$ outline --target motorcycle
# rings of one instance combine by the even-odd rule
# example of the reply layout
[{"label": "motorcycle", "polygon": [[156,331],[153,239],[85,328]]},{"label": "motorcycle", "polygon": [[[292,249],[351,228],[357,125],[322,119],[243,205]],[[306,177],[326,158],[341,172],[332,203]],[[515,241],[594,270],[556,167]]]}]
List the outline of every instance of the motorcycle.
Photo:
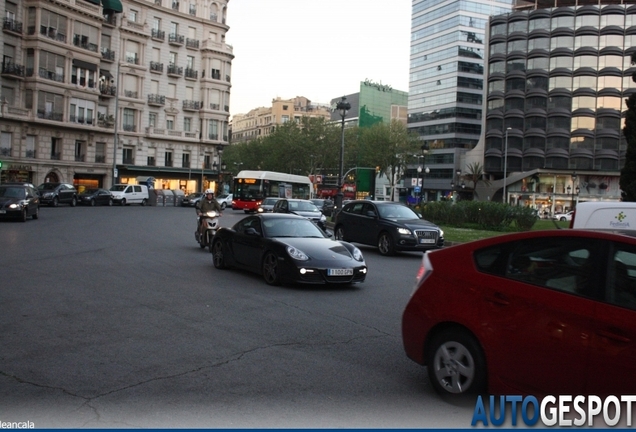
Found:
[{"label": "motorcycle", "polygon": [[201,231],[201,225],[200,223],[199,228],[195,233],[195,238],[199,244],[201,249],[204,249],[206,246],[209,247],[216,232],[219,227],[219,221],[220,213],[216,211],[212,210],[207,212],[200,215],[200,217],[203,221],[202,223],[204,226],[202,234]]}]

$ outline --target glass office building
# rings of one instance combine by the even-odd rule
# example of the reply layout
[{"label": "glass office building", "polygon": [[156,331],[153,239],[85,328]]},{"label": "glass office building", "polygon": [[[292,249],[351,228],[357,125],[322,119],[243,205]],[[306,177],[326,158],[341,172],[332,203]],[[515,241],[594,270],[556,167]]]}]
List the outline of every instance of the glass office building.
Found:
[{"label": "glass office building", "polygon": [[482,129],[482,109],[484,93],[484,69],[486,29],[490,16],[512,11],[512,1],[469,0],[414,0],[412,10],[411,40],[410,83],[408,105],[408,127],[419,134],[424,144],[428,144],[431,149],[450,149],[455,148],[472,149],[478,143]]}]

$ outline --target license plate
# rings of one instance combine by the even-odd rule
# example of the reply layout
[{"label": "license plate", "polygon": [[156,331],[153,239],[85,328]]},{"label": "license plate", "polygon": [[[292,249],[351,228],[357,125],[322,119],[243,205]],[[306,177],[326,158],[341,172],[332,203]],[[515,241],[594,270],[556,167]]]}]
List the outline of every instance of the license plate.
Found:
[{"label": "license plate", "polygon": [[435,243],[435,239],[420,238],[419,244],[431,244]]},{"label": "license plate", "polygon": [[349,268],[345,269],[328,269],[327,272],[328,276],[349,276],[353,275],[353,269]]}]

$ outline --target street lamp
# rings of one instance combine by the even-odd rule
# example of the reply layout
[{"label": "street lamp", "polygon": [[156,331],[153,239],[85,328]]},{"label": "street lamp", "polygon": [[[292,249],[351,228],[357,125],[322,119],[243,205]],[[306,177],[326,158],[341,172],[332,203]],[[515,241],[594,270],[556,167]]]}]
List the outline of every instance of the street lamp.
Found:
[{"label": "street lamp", "polygon": [[578,186],[574,186],[577,179],[577,175],[574,171],[571,176],[572,182],[572,205],[571,210],[574,210],[576,205],[575,202],[574,195],[575,191],[578,197],[580,190]]},{"label": "street lamp", "polygon": [[341,209],[343,198],[343,194],[344,178],[343,174],[344,164],[344,148],[345,130],[344,132],[345,124],[345,117],[348,111],[351,107],[350,103],[346,102],[346,98],[347,97],[343,96],[340,102],[337,103],[336,107],[341,117],[341,147],[340,151],[339,172],[339,176],[338,191],[336,197],[335,206],[338,211]]},{"label": "street lamp", "polygon": [[[430,173],[430,171],[429,167],[425,167],[422,181],[422,185],[420,191],[420,205],[423,193],[425,181],[426,175]],[[425,197],[426,199],[428,198],[426,197]]]},{"label": "street lamp", "polygon": [[420,203],[422,198],[425,175],[426,176],[430,171],[430,170],[426,165],[426,158],[429,151],[429,147],[426,143],[421,146],[422,157],[423,155],[424,160],[423,164],[425,168],[424,172],[425,172],[420,190]]},{"label": "street lamp", "polygon": [[503,203],[507,203],[506,194],[506,184],[507,178],[506,180],[507,172],[507,162],[508,140],[508,134],[511,129],[511,127],[506,128],[505,139],[504,159],[503,184],[503,194],[502,199]]}]

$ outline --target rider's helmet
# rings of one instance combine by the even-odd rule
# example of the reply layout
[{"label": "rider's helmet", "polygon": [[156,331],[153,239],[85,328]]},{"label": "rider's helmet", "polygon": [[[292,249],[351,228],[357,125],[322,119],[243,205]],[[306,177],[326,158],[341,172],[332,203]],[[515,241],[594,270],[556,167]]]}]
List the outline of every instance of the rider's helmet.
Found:
[{"label": "rider's helmet", "polygon": [[214,195],[214,193],[213,189],[208,189],[205,191],[205,195]]}]

